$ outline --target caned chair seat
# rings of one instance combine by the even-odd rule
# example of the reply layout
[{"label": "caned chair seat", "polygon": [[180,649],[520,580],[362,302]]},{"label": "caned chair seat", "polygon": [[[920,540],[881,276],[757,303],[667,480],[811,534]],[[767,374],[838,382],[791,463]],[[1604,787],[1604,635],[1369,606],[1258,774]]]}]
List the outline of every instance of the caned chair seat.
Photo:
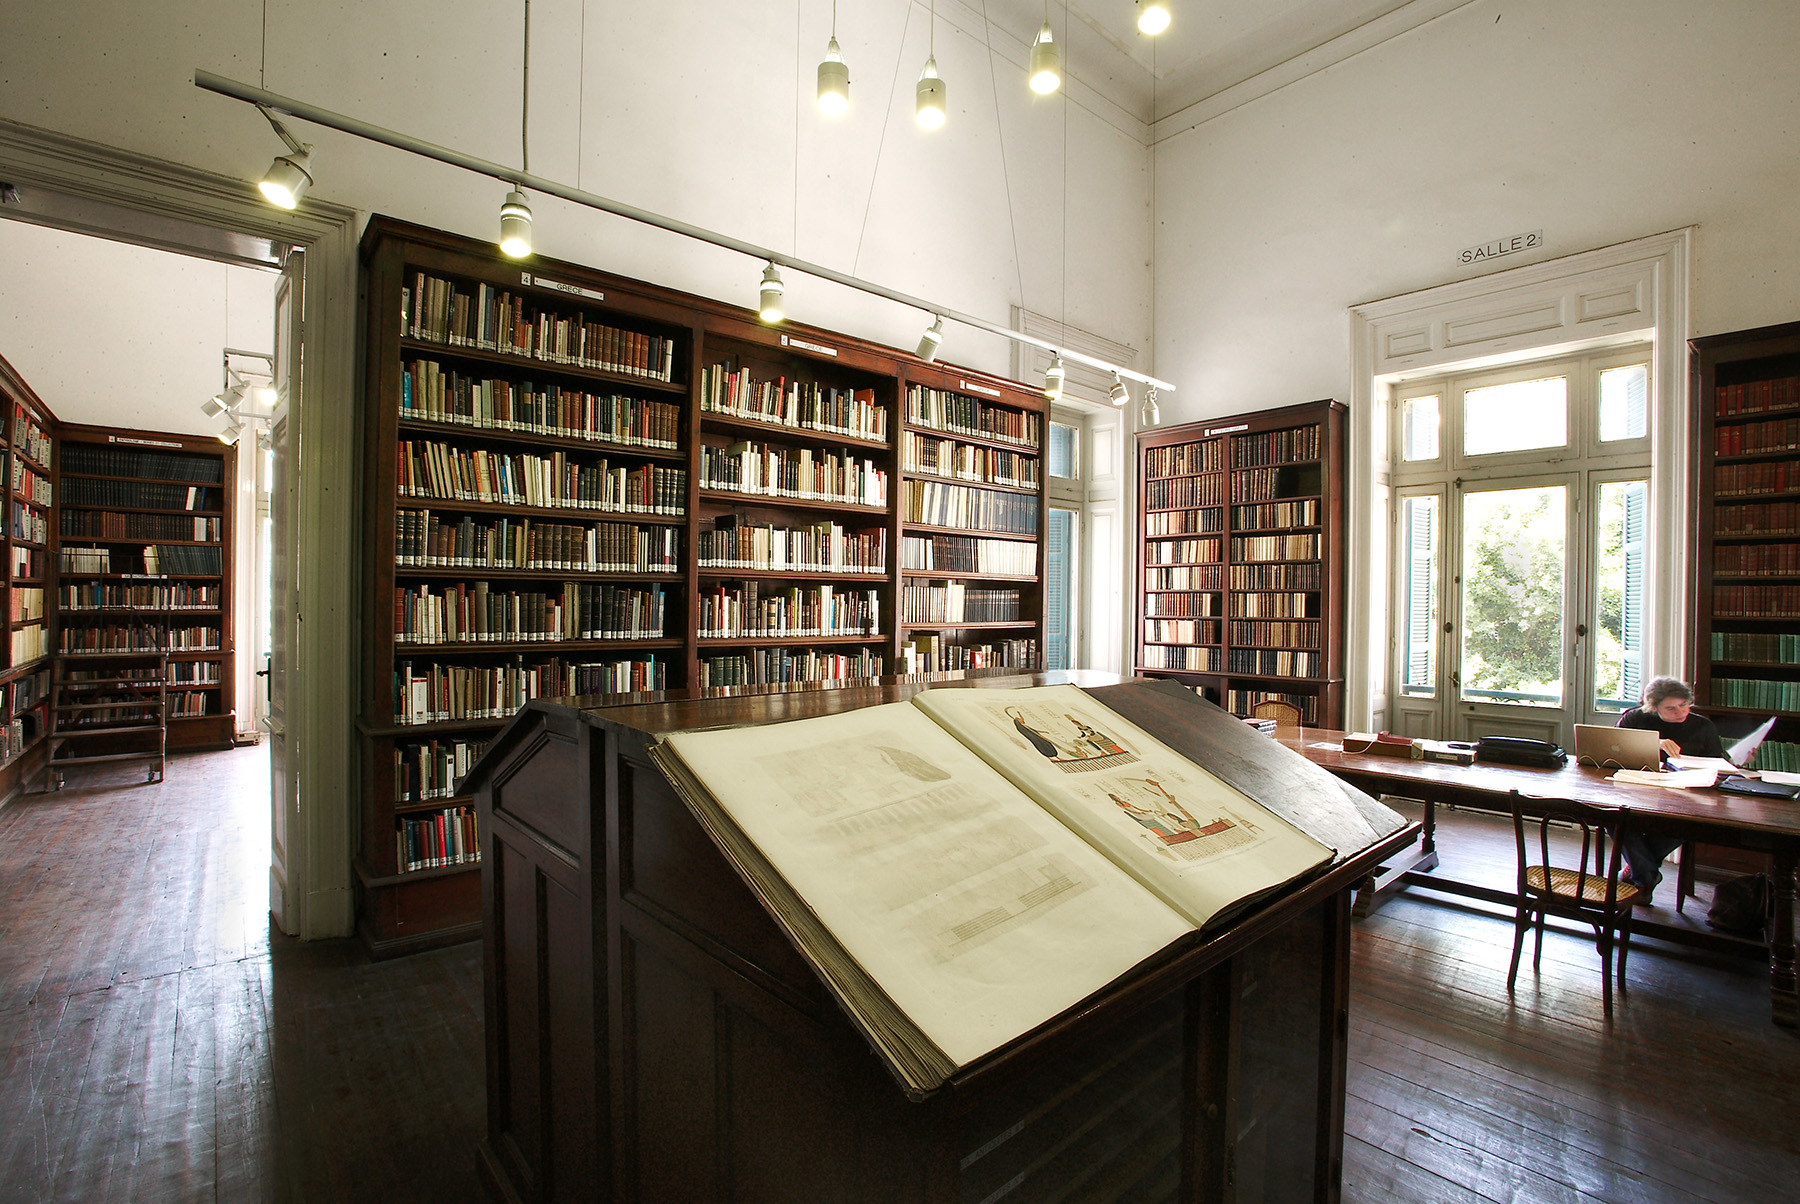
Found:
[{"label": "caned chair seat", "polygon": [[[1578,897],[1591,904],[1604,905],[1606,900],[1607,880],[1591,872],[1584,875],[1580,871],[1554,866],[1531,865],[1526,868],[1526,883],[1532,890],[1549,893],[1572,900]],[[1641,892],[1634,883],[1622,881],[1616,886],[1615,903],[1628,904]],[[1549,885],[1544,884],[1548,874]]]},{"label": "caned chair seat", "polygon": [[1298,706],[1277,700],[1267,700],[1254,705],[1251,716],[1260,719],[1274,719],[1279,727],[1297,727],[1301,725],[1301,712]]}]

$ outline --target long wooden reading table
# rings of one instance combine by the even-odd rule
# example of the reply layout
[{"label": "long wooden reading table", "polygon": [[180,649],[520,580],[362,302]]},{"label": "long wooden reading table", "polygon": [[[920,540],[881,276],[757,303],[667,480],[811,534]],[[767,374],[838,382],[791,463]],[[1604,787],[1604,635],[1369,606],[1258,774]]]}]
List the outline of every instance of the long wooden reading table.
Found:
[{"label": "long wooden reading table", "polygon": [[[1440,875],[1435,836],[1435,807],[1438,803],[1507,812],[1512,790],[1526,798],[1565,800],[1630,809],[1640,830],[1684,840],[1696,840],[1771,854],[1774,862],[1775,918],[1769,942],[1772,1017],[1777,1024],[1800,1028],[1800,995],[1797,991],[1794,929],[1795,871],[1800,855],[1800,801],[1731,795],[1714,789],[1680,789],[1609,782],[1612,771],[1577,765],[1572,757],[1561,769],[1539,769],[1482,762],[1464,766],[1342,751],[1343,733],[1318,729],[1281,728],[1275,738],[1343,780],[1371,795],[1389,794],[1421,801],[1425,808],[1419,843],[1403,859],[1386,862],[1367,898],[1359,901],[1359,913],[1366,911],[1380,893],[1409,884],[1515,906],[1516,894]],[[1689,940],[1696,934],[1636,917],[1633,932]]]}]

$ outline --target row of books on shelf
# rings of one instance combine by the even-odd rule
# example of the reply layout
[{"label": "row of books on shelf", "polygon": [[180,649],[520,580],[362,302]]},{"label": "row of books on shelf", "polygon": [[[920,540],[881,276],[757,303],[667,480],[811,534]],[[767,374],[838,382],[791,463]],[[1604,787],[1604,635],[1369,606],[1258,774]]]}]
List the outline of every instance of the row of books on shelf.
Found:
[{"label": "row of books on shelf", "polygon": [[885,671],[885,658],[867,648],[835,652],[818,649],[777,647],[751,650],[740,654],[714,655],[700,658],[698,666],[698,684],[701,688],[754,687],[777,685],[819,685],[840,684],[881,676]]},{"label": "row of books on shelf", "polygon": [[1800,533],[1800,502],[1771,502],[1715,506],[1713,511],[1714,535],[1789,535]]},{"label": "row of books on shelf", "polygon": [[11,549],[10,565],[12,578],[16,580],[27,579],[40,579],[43,575],[43,551],[14,545]]},{"label": "row of books on shelf", "polygon": [[790,448],[753,441],[738,441],[722,447],[705,442],[700,449],[700,484],[703,488],[764,497],[823,501],[885,508],[888,501],[888,473],[866,457],[811,448]]},{"label": "row of books on shelf", "polygon": [[60,734],[75,732],[103,732],[127,726],[160,726],[166,717],[164,707],[156,700],[146,701],[141,694],[120,693],[115,695],[91,695],[83,697],[81,711],[56,713],[53,718],[53,733]]},{"label": "row of books on shelf", "polygon": [[1710,651],[1712,659],[1717,660],[1782,664],[1800,664],[1800,634],[1746,633],[1732,633],[1715,631],[1710,634]]},{"label": "row of books on shelf", "polygon": [[1304,591],[1288,592],[1256,591],[1229,594],[1229,615],[1234,618],[1247,618],[1318,619],[1318,594]]},{"label": "row of books on shelf", "polygon": [[1715,432],[1715,453],[1719,455],[1745,455],[1800,450],[1800,418],[1783,419],[1719,426]]},{"label": "row of books on shelf", "polygon": [[1150,566],[1144,569],[1145,589],[1149,591],[1197,591],[1222,589],[1224,564],[1196,565],[1161,567]]},{"label": "row of books on shelf", "polygon": [[0,687],[0,702],[4,704],[4,714],[14,716],[38,706],[48,697],[50,682],[48,669],[20,676]]},{"label": "row of books on shelf", "polygon": [[1747,413],[1758,413],[1800,406],[1800,378],[1792,376],[1717,386],[1715,392],[1715,415],[1722,418]]},{"label": "row of books on shelf", "polygon": [[676,344],[674,338],[627,330],[591,319],[584,313],[558,311],[529,296],[499,289],[487,283],[456,282],[415,271],[411,285],[402,288],[402,330],[405,337],[457,347],[522,356],[550,363],[613,372],[667,382],[673,380]]},{"label": "row of books on shelf", "polygon": [[617,394],[598,394],[550,383],[535,388],[532,382],[477,376],[446,369],[432,360],[414,360],[404,366],[398,415],[402,419],[666,449],[679,447],[682,410],[678,404]]},{"label": "row of books on shelf", "polygon": [[712,529],[697,532],[697,562],[701,569],[829,572],[851,574],[885,574],[888,566],[887,529],[869,528],[851,531],[832,521],[797,528],[742,524],[727,515]]},{"label": "row of books on shelf", "polygon": [[1228,636],[1234,646],[1249,648],[1263,648],[1280,647],[1306,649],[1319,649],[1321,624],[1317,620],[1299,621],[1234,619],[1228,623]]},{"label": "row of books on shelf", "polygon": [[1155,540],[1147,542],[1144,547],[1144,561],[1146,565],[1187,565],[1223,562],[1224,543],[1222,538],[1182,538],[1170,540]]},{"label": "row of books on shelf", "polygon": [[222,539],[222,518],[145,513],[129,511],[78,509],[64,506],[59,515],[59,531],[64,537],[115,539],[188,540],[217,543]]},{"label": "row of books on shelf", "polygon": [[185,582],[158,583],[65,583],[59,587],[59,606],[66,610],[130,609],[159,611],[170,610],[215,610],[221,606],[222,592],[220,585]]},{"label": "row of books on shelf", "polygon": [[1302,724],[1315,725],[1319,722],[1319,696],[1301,693],[1237,688],[1226,689],[1226,696],[1222,704],[1225,709],[1239,716],[1249,716],[1258,704],[1265,702],[1284,702],[1294,706],[1299,710]]},{"label": "row of books on shelf", "polygon": [[1235,436],[1231,439],[1233,468],[1246,468],[1318,460],[1321,455],[1323,432],[1321,425],[1314,425]]},{"label": "row of books on shelf", "polygon": [[48,637],[46,625],[39,623],[13,629],[10,633],[11,665],[17,667],[42,658],[48,654]]},{"label": "row of books on shelf", "polygon": [[1146,644],[1142,651],[1142,667],[1147,669],[1195,672],[1219,672],[1222,662],[1222,650],[1216,646],[1188,646],[1168,644]]},{"label": "row of books on shelf", "polygon": [[449,567],[569,571],[671,573],[679,571],[679,528],[608,522],[564,523],[506,517],[484,521],[466,515],[450,521],[427,510],[401,509],[396,509],[395,560],[400,567]]},{"label": "row of books on shelf", "polygon": [[583,695],[662,690],[667,688],[667,662],[650,653],[636,656],[569,661],[558,657],[528,661],[520,655],[500,665],[402,661],[395,667],[393,688],[395,724],[405,726],[438,722],[505,719],[533,699]]},{"label": "row of books on shelf", "polygon": [[222,573],[222,549],[218,547],[171,545],[147,545],[141,551],[98,547],[63,547],[58,550],[61,572],[85,574],[122,574],[218,576]]},{"label": "row of books on shelf", "polygon": [[1211,617],[1220,613],[1220,595],[1212,592],[1155,592],[1146,594],[1143,600],[1145,616],[1182,618]]},{"label": "row of books on shelf", "polygon": [[1800,772],[1800,743],[1765,740],[1760,746],[1749,764],[1750,768],[1790,773]]},{"label": "row of books on shelf", "polygon": [[45,614],[45,590],[39,587],[14,586],[8,592],[8,608],[10,621],[14,623],[37,621],[43,619]]},{"label": "row of books on shelf", "polygon": [[1715,572],[1748,575],[1800,575],[1800,541],[1781,544],[1716,544],[1713,550],[1713,567]]},{"label": "row of books on shelf", "polygon": [[68,476],[66,472],[62,479],[62,503],[66,506],[81,506],[200,512],[221,510],[223,503],[223,490],[218,487]]},{"label": "row of books on shelf", "polygon": [[9,533],[15,539],[21,539],[40,544],[48,544],[49,536],[48,520],[45,513],[29,505],[14,501],[10,505],[10,516]]},{"label": "row of books on shelf", "polygon": [[[1315,622],[1234,620],[1228,623],[1215,619],[1145,618],[1144,639],[1147,644],[1219,644],[1227,636],[1232,644],[1232,658],[1227,663],[1230,672],[1314,676],[1318,670],[1319,625]],[[1252,659],[1271,652],[1287,653],[1306,649],[1309,661],[1268,661]]]},{"label": "row of books on shelf", "polygon": [[481,860],[475,808],[467,804],[432,813],[396,816],[396,863],[400,873],[477,863]]},{"label": "row of books on shelf", "polygon": [[904,440],[904,467],[910,472],[989,484],[1002,484],[1025,488],[1037,488],[1040,478],[1040,462],[1038,456],[1004,448],[995,448],[909,431]]},{"label": "row of books on shelf", "polygon": [[705,638],[791,638],[807,636],[879,636],[881,629],[878,591],[845,589],[828,584],[804,587],[775,587],[753,581],[700,590],[698,636]]},{"label": "row of books on shelf", "polygon": [[1800,713],[1800,681],[1791,681],[1714,677],[1711,682],[1711,699],[1714,704],[1731,707]]},{"label": "row of books on shelf", "polygon": [[[1226,500],[1224,476],[1181,477],[1148,480],[1144,484],[1144,505],[1147,510],[1157,511],[1201,507],[1222,507]],[[1174,533],[1163,531],[1150,531],[1147,525],[1147,533],[1156,534]]]},{"label": "row of books on shelf", "polygon": [[1320,500],[1314,498],[1292,501],[1268,502],[1232,506],[1231,518],[1233,529],[1240,530],[1284,529],[1320,525]]},{"label": "row of books on shelf", "polygon": [[1143,533],[1146,538],[1196,534],[1223,534],[1225,509],[1221,504],[1197,508],[1146,512],[1143,517]]},{"label": "row of books on shelf", "polygon": [[8,762],[25,750],[27,746],[37,739],[41,729],[36,716],[20,715],[15,713],[13,717],[0,724],[0,763]]},{"label": "row of books on shelf", "polygon": [[102,626],[61,626],[58,631],[58,651],[65,653],[135,652],[195,652],[218,651],[222,649],[220,628],[214,626],[170,627],[159,624],[110,624]]},{"label": "row of books on shelf", "polygon": [[901,590],[901,622],[905,624],[952,624],[1020,621],[1022,613],[1022,591],[1016,588],[976,587],[955,579],[940,583],[907,583]]},{"label": "row of books on shelf", "polygon": [[685,508],[686,470],[654,464],[615,467],[605,457],[588,464],[560,451],[546,457],[528,453],[511,454],[485,449],[466,450],[443,443],[405,440],[398,443],[397,489],[401,497],[680,516]]},{"label": "row of books on shelf", "polygon": [[906,394],[906,417],[909,422],[946,432],[1006,442],[1034,449],[1041,446],[1043,434],[1043,416],[1039,413],[990,402],[960,393],[911,384]]},{"label": "row of books on shelf", "polygon": [[785,376],[758,380],[748,367],[734,368],[727,361],[702,369],[700,396],[701,411],[801,430],[819,431],[882,443],[888,442],[888,416],[886,408],[878,404],[873,388],[839,388],[806,381],[790,381]]},{"label": "row of books on shelf", "polygon": [[1274,562],[1230,565],[1228,572],[1228,579],[1232,590],[1258,591],[1275,590],[1321,590],[1324,583],[1324,566],[1318,561],[1300,563],[1286,563]]},{"label": "row of books on shelf", "polygon": [[394,775],[393,800],[397,803],[423,802],[456,796],[469,770],[491,744],[490,740],[467,739],[434,740],[396,744],[392,750]]},{"label": "row of books on shelf", "polygon": [[1144,621],[1144,642],[1151,644],[1219,644],[1222,640],[1223,628],[1222,621],[1215,619],[1147,618]]},{"label": "row of books on shelf", "polygon": [[1721,465],[1714,465],[1714,495],[1722,498],[1771,494],[1784,494],[1800,488],[1800,467],[1792,461]]},{"label": "row of books on shelf", "polygon": [[1212,439],[1205,441],[1145,449],[1143,453],[1144,471],[1147,478],[1171,477],[1221,471],[1223,467],[1223,439]]},{"label": "row of books on shelf", "polygon": [[202,717],[214,713],[215,699],[205,692],[185,691],[171,694],[167,702],[167,713],[169,718],[177,719]]},{"label": "row of books on shelf", "polygon": [[428,585],[395,588],[395,644],[420,644],[662,638],[665,624],[665,595],[661,585],[645,589],[608,584],[564,583],[560,592],[494,589],[485,580],[435,588]]},{"label": "row of books on shelf", "polygon": [[14,449],[21,452],[32,460],[41,468],[47,469],[52,461],[53,440],[44,431],[39,423],[23,405],[15,402],[13,412],[12,442]]},{"label": "row of books on shelf", "polygon": [[898,672],[909,674],[1002,669],[1034,672],[1039,667],[1038,644],[1036,638],[1024,637],[978,642],[965,642],[949,639],[938,633],[915,633],[903,642],[897,667]]},{"label": "row of books on shelf", "polygon": [[989,539],[973,536],[932,534],[925,536],[906,535],[902,537],[902,568],[906,570],[971,573],[1004,576],[1036,576],[1038,551],[1035,544],[1013,540]]},{"label": "row of books on shelf", "polygon": [[1232,473],[1232,501],[1237,503],[1265,502],[1320,493],[1320,475],[1317,468],[1280,467],[1248,469]]},{"label": "row of books on shelf", "polygon": [[31,469],[23,456],[10,454],[12,489],[37,505],[46,506],[53,504],[54,494],[53,486],[47,477]]},{"label": "row of books on shelf", "polygon": [[1320,660],[1319,652],[1277,648],[1258,648],[1232,647],[1226,651],[1227,672],[1271,676],[1311,677],[1318,673]]},{"label": "row of books on shelf", "polygon": [[1772,618],[1800,617],[1800,585],[1733,585],[1713,587],[1713,617]]},{"label": "row of books on shelf", "polygon": [[1234,561],[1271,561],[1316,559],[1321,555],[1322,536],[1317,533],[1275,535],[1233,536],[1231,540],[1231,556]]},{"label": "row of books on shelf", "polygon": [[971,486],[920,480],[904,481],[901,517],[903,521],[940,526],[1029,535],[1038,533],[1038,498],[1034,495],[998,492]]},{"label": "row of books on shelf", "polygon": [[116,445],[79,442],[66,442],[61,465],[63,473],[87,474],[118,478],[148,478],[216,485],[223,484],[223,460],[220,456],[164,450],[129,448]]}]

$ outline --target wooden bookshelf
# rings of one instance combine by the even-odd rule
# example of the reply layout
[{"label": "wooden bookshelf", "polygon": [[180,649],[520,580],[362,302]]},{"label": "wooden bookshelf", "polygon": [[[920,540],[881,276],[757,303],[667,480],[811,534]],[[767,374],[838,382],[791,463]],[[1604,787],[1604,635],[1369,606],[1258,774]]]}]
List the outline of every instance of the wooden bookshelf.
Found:
[{"label": "wooden bookshelf", "polygon": [[52,475],[54,416],[6,360],[0,357],[0,412],[6,417],[0,447],[4,447],[8,487],[7,520],[4,538],[7,639],[0,671],[0,802],[14,795],[41,770],[49,707],[50,587],[46,569],[50,553],[42,537],[55,503]]},{"label": "wooden bookshelf", "polygon": [[1774,715],[1777,721],[1753,763],[1758,768],[1800,771],[1800,459],[1800,322],[1690,340],[1696,513],[1692,588],[1694,679],[1697,705],[1718,722],[1746,728]]},{"label": "wooden bookshelf", "polygon": [[1343,726],[1344,405],[1322,401],[1143,432],[1137,437],[1139,512],[1135,670],[1140,675],[1170,677],[1195,687],[1226,709],[1247,716],[1264,700],[1290,703],[1308,726]]},{"label": "wooden bookshelf", "polygon": [[[902,516],[904,486],[938,479],[902,469],[905,398],[913,386],[964,393],[998,412],[1037,417],[1030,444],[979,434],[928,433],[1035,464],[1042,456],[1042,400],[1015,382],[917,360],[903,352],[794,323],[768,328],[739,308],[565,262],[505,260],[490,246],[378,216],[363,239],[365,291],[364,678],[360,692],[361,846],[356,859],[360,929],[372,952],[391,955],[478,935],[480,875],[460,778],[514,711],[529,699],[579,695],[618,699],[669,689],[739,693],[827,686],[871,679],[906,668],[905,642],[933,633],[963,661],[998,666],[1000,645],[1024,646],[1034,668],[1042,637],[1042,490],[985,479],[941,482],[1003,496],[1032,514],[1022,531],[996,535],[1026,571],[955,573],[959,589],[1016,589],[1013,618],[925,625],[903,621],[902,534],[935,532]],[[535,616],[514,626],[485,620],[498,597],[504,613]],[[572,489],[540,489],[546,461]],[[966,540],[969,527],[937,532]]]},{"label": "wooden bookshelf", "polygon": [[[136,430],[62,424],[57,439],[55,541],[51,557],[56,601],[55,652],[84,660],[107,654],[166,654],[168,750],[183,751],[230,747],[235,733],[233,588],[236,448],[208,438]],[[133,751],[98,740],[90,752]]]}]

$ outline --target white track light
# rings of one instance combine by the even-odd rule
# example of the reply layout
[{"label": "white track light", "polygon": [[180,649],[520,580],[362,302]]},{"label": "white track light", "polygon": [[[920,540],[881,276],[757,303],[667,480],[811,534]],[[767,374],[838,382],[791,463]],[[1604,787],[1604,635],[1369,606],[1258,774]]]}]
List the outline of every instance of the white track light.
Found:
[{"label": "white track light", "polygon": [[1030,52],[1029,84],[1032,90],[1042,96],[1055,92],[1061,85],[1060,64],[1060,52],[1053,40],[1051,26],[1046,18],[1039,31]]},{"label": "white track light", "polygon": [[507,256],[515,259],[529,256],[532,252],[532,215],[523,192],[515,188],[507,193],[500,211],[500,228],[499,249]]},{"label": "white track light", "polygon": [[1118,373],[1114,371],[1108,395],[1110,402],[1116,407],[1122,408],[1128,404],[1130,399],[1128,390]]},{"label": "white track light", "polygon": [[820,62],[817,72],[817,102],[821,112],[828,116],[838,116],[845,112],[849,105],[849,73],[834,32],[829,41],[825,58]]},{"label": "white track light", "polygon": [[936,129],[943,125],[946,119],[945,98],[945,84],[938,74],[934,56],[928,58],[916,87],[916,119],[919,125],[927,129]]},{"label": "white track light", "polygon": [[1046,399],[1054,402],[1061,399],[1066,373],[1061,361],[1060,352],[1053,352],[1052,360],[1045,373],[1045,383],[1042,391]]},{"label": "white track light", "polygon": [[258,186],[267,200],[283,209],[292,210],[314,181],[309,169],[312,146],[306,145],[299,151],[277,156]]},{"label": "white track light", "polygon": [[942,342],[942,317],[934,315],[934,323],[922,335],[916,354],[919,359],[927,363],[935,362]]},{"label": "white track light", "polygon": [[1140,0],[1140,10],[1137,24],[1140,32],[1152,36],[1158,35],[1167,29],[1172,19],[1167,0]]},{"label": "white track light", "polygon": [[1141,403],[1139,415],[1139,428],[1147,428],[1157,426],[1160,421],[1160,411],[1158,403],[1158,389],[1154,386],[1150,386],[1146,391]]},{"label": "white track light", "polygon": [[784,286],[776,265],[770,260],[764,271],[761,284],[759,304],[759,319],[765,323],[774,324],[782,322],[786,316],[783,303]]}]

